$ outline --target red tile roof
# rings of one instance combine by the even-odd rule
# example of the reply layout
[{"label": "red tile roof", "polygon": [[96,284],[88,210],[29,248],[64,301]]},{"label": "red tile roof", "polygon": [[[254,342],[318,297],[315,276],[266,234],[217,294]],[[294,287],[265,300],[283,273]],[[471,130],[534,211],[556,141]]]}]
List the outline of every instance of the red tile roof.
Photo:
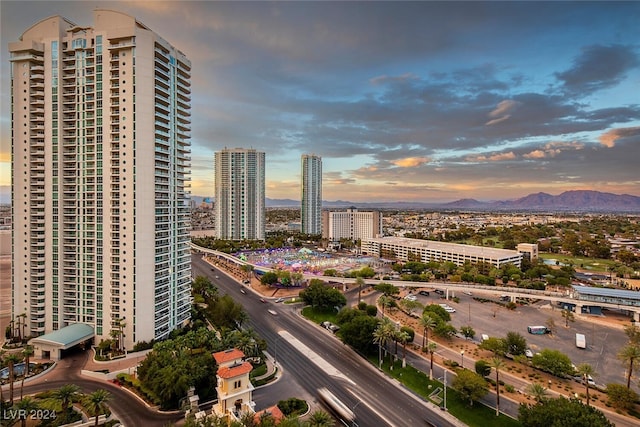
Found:
[{"label": "red tile roof", "polygon": [[244,358],[244,354],[241,350],[233,348],[234,349],[230,349],[223,351],[212,354],[218,364],[221,364],[235,360]]},{"label": "red tile roof", "polygon": [[277,424],[285,418],[284,415],[277,405],[272,406],[261,411],[255,413],[254,418],[255,422],[259,423],[261,416],[263,413],[267,413],[271,415],[274,419],[276,423]]},{"label": "red tile roof", "polygon": [[227,379],[232,378],[249,373],[254,367],[248,362],[244,362],[240,364],[236,364],[226,367],[220,367],[218,370],[216,375],[221,378]]}]

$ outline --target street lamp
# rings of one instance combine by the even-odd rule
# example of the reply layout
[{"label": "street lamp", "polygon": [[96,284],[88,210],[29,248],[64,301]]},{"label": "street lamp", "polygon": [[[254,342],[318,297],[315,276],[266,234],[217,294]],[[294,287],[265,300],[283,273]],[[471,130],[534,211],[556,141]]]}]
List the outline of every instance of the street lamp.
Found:
[{"label": "street lamp", "polygon": [[444,396],[443,405],[440,409],[444,411],[448,410],[447,409],[446,403],[447,383],[447,370],[443,368],[444,376],[437,379],[442,379],[443,377],[444,383]]},{"label": "street lamp", "polygon": [[460,355],[461,353],[461,367],[464,368],[464,350],[461,350]]}]

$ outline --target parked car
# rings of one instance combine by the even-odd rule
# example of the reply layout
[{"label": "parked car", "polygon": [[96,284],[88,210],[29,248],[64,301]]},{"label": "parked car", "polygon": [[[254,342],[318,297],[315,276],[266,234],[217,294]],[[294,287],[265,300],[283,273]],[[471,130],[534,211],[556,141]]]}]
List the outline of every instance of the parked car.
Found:
[{"label": "parked car", "polygon": [[404,296],[404,299],[411,301],[416,301],[417,299],[417,297],[415,295],[411,294]]},{"label": "parked car", "polygon": [[277,299],[276,298],[275,303],[280,303],[284,301],[285,299],[281,297]]},{"label": "parked car", "polygon": [[428,296],[431,294],[428,291],[422,290],[418,292],[420,293],[419,294],[423,296]]},{"label": "parked car", "polygon": [[528,358],[533,358],[534,354],[533,353],[530,349],[526,349],[525,352],[525,356]]}]

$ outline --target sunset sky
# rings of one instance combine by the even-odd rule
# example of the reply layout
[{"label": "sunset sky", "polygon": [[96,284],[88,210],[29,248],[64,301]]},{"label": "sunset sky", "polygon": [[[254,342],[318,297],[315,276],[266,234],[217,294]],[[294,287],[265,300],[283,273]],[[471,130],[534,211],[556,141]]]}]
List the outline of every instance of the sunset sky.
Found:
[{"label": "sunset sky", "polygon": [[323,157],[324,200],[375,201],[451,201],[463,198],[485,200],[514,198],[541,191],[557,195],[566,190],[586,189],[640,195],[640,2],[218,2],[208,1],[65,2],[1,1],[0,190],[3,202],[9,201],[11,133],[9,43],[17,40],[27,28],[50,15],[61,15],[82,26],[93,26],[93,8],[115,9],[132,15],[186,54],[192,62],[192,195],[213,196],[213,153],[225,147],[255,148],[266,152],[266,195],[270,198],[300,199],[300,154],[314,153]]}]

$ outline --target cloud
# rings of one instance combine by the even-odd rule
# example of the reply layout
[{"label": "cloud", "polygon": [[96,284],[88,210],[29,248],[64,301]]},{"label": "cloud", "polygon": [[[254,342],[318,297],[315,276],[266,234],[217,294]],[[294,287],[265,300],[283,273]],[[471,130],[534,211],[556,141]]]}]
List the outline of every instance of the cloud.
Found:
[{"label": "cloud", "polygon": [[512,160],[516,159],[516,154],[510,151],[508,152],[491,154],[489,155],[476,155],[468,156],[466,160],[472,162],[496,162],[503,161]]},{"label": "cloud", "polygon": [[395,165],[404,168],[410,168],[424,165],[426,163],[430,160],[426,157],[408,157],[410,158],[399,159],[391,162]]},{"label": "cloud", "polygon": [[520,104],[519,102],[512,100],[504,100],[499,102],[497,106],[494,110],[489,113],[489,116],[493,119],[484,124],[488,126],[502,122],[510,118],[512,113]]},{"label": "cloud", "polygon": [[624,138],[640,136],[640,127],[631,127],[629,128],[622,128],[612,129],[608,131],[601,135],[599,139],[600,143],[606,147],[610,148],[614,147],[617,140],[621,138]]},{"label": "cloud", "polygon": [[566,91],[573,94],[585,95],[602,89],[611,87],[619,83],[629,71],[637,67],[640,62],[636,51],[633,47],[621,45],[592,45],[583,48],[581,55],[574,59],[573,67],[568,70],[554,74],[562,83]]}]

